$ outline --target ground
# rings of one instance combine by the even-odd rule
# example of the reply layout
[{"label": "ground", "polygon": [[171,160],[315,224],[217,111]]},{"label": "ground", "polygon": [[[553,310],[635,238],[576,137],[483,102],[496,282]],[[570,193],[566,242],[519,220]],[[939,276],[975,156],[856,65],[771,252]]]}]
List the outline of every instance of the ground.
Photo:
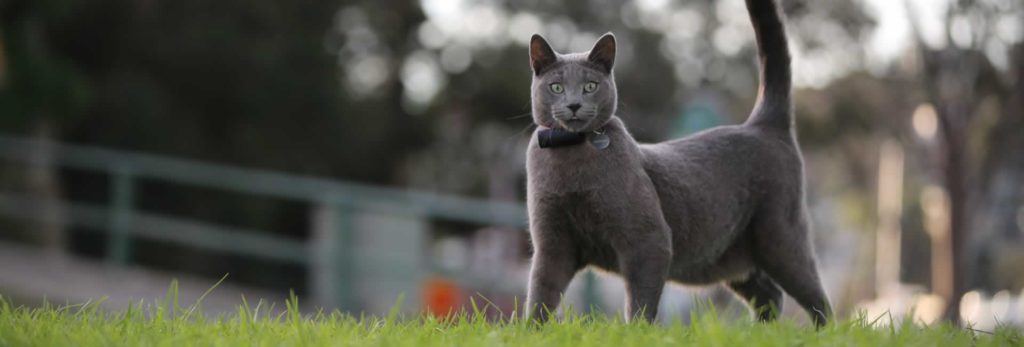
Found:
[{"label": "ground", "polygon": [[340,313],[301,314],[295,297],[286,303],[284,311],[259,302],[242,305],[236,313],[208,316],[201,313],[201,305],[182,307],[175,303],[173,290],[164,301],[134,304],[122,311],[109,311],[96,303],[62,306],[19,307],[0,297],[0,346],[319,346],[656,346],[679,345],[718,346],[1024,346],[1024,334],[1013,328],[1001,328],[988,332],[946,325],[924,327],[906,322],[891,324],[884,316],[873,319],[863,317],[840,321],[821,330],[787,320],[766,324],[744,320],[728,322],[716,316],[713,309],[694,316],[690,324],[675,323],[667,325],[629,324],[601,315],[569,314],[555,322],[539,326],[518,320],[484,319],[480,313],[486,306],[444,320],[430,316],[404,317],[396,313],[383,317],[357,317]]}]

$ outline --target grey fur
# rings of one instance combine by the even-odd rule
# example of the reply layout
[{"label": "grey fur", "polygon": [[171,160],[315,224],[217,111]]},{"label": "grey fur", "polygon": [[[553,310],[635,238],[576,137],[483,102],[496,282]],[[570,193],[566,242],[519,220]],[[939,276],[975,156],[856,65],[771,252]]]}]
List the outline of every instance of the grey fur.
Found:
[{"label": "grey fur", "polygon": [[[653,320],[665,281],[687,284],[723,283],[751,303],[761,320],[771,320],[781,307],[782,289],[800,303],[818,326],[825,324],[832,310],[820,282],[809,237],[804,196],[803,162],[791,124],[788,53],[785,47],[765,47],[786,40],[773,0],[746,0],[758,37],[762,61],[784,66],[762,65],[762,84],[759,99],[747,124],[714,128],[682,139],[654,144],[637,144],[615,112],[616,94],[613,72],[615,41],[611,34],[604,35],[589,53],[556,54],[542,37],[535,35],[531,41],[533,120],[541,127],[559,127],[578,132],[590,132],[601,129],[611,138],[611,145],[602,151],[586,144],[541,150],[534,135],[527,152],[528,202],[531,235],[534,248],[526,314],[535,320],[546,320],[545,310],[554,310],[571,278],[587,265],[623,275],[626,285],[626,320],[640,317]],[[587,82],[598,82],[599,88],[587,94],[583,89]],[[561,94],[552,90],[551,83],[559,83],[565,88]],[[579,105],[574,112],[568,105]]]}]

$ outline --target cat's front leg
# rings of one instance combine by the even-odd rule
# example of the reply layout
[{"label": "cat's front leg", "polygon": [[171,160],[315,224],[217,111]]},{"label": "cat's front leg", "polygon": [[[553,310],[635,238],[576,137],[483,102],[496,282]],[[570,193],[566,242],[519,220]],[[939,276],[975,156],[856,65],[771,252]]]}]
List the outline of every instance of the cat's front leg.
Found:
[{"label": "cat's front leg", "polygon": [[565,253],[555,252],[542,252],[538,250],[533,257],[525,312],[527,318],[542,323],[547,321],[548,317],[555,312],[561,300],[565,290],[579,268],[575,263],[575,259],[571,259]]},{"label": "cat's front leg", "polygon": [[555,312],[569,283],[582,266],[576,252],[576,248],[567,232],[572,226],[564,221],[555,208],[538,203],[531,212],[531,239],[534,250],[529,281],[526,305],[524,312],[527,318],[540,322],[545,322],[550,314]]},{"label": "cat's front leg", "polygon": [[618,251],[620,270],[626,286],[625,311],[625,318],[627,322],[640,317],[649,322],[653,321],[657,316],[659,303],[666,280],[672,256],[671,250],[666,242],[659,244],[649,244],[645,246],[631,245],[633,246]]}]

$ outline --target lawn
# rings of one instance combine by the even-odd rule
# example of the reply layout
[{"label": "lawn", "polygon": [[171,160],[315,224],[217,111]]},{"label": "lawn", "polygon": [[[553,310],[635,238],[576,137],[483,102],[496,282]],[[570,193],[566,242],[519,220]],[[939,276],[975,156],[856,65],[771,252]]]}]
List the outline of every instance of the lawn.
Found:
[{"label": "lawn", "polygon": [[202,314],[200,305],[182,307],[175,304],[173,289],[168,297],[173,299],[148,304],[140,303],[119,312],[104,311],[96,303],[65,306],[18,307],[0,298],[0,346],[207,346],[559,346],[650,346],[673,345],[730,346],[1024,346],[1021,332],[1012,328],[1000,328],[993,332],[983,332],[945,325],[922,327],[911,324],[883,325],[884,317],[872,320],[864,318],[843,321],[819,331],[790,321],[762,324],[746,320],[726,322],[710,312],[695,316],[691,324],[678,323],[667,325],[629,324],[600,315],[569,314],[556,322],[538,326],[518,320],[494,322],[481,319],[482,315],[460,314],[446,320],[426,316],[404,317],[396,313],[383,317],[356,317],[340,313],[300,314],[296,298],[285,303],[287,309],[276,315],[264,304],[244,304],[233,314],[210,318]]}]

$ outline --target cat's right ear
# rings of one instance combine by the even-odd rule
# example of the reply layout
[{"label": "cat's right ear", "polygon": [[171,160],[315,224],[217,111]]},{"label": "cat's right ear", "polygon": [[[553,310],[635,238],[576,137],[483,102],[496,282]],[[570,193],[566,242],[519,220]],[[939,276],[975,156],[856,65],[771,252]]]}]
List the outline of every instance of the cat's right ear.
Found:
[{"label": "cat's right ear", "polygon": [[557,60],[556,54],[544,38],[537,34],[534,34],[531,39],[530,44],[530,59],[531,67],[535,75],[540,75],[545,69],[554,64]]},{"label": "cat's right ear", "polygon": [[616,41],[614,35],[610,33],[605,33],[595,44],[589,53],[588,60],[598,65],[607,73],[611,73],[614,65],[616,50]]}]

